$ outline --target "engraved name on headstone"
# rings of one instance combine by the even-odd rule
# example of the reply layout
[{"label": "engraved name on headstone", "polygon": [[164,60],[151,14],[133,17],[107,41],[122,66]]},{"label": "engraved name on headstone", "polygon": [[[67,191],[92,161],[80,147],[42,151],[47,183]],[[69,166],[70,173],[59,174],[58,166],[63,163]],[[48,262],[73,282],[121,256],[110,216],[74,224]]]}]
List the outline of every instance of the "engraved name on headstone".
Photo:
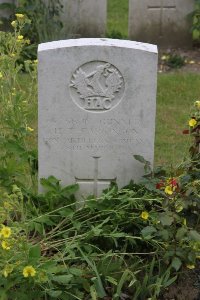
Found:
[{"label": "engraved name on headstone", "polygon": [[186,46],[190,47],[192,44],[192,32],[191,34],[192,18],[189,17],[189,15],[194,9],[194,0],[129,0],[129,36],[131,39],[146,42],[155,43],[161,46]]},{"label": "engraved name on headstone", "polygon": [[62,181],[63,186],[78,182],[80,189],[79,196],[91,194],[97,196],[112,182],[116,182],[121,188],[132,179],[138,180],[143,175],[143,166],[133,158],[133,154],[140,154],[146,159],[153,163],[156,98],[157,46],[129,41],[102,39],[79,39],[47,43],[39,45],[39,157],[39,178],[46,177],[53,175]]}]

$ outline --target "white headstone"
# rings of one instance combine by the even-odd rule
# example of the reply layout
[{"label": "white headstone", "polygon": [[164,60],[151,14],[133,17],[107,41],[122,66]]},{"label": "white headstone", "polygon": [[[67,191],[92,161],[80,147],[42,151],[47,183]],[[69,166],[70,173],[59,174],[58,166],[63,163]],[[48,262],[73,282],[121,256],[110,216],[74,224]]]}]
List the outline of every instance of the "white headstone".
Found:
[{"label": "white headstone", "polygon": [[134,40],[153,43],[166,47],[171,46],[192,46],[192,32],[191,34],[192,18],[188,16],[194,9],[194,4],[195,0],[129,0],[129,38]]},{"label": "white headstone", "polygon": [[62,181],[64,185],[79,183],[81,196],[90,194],[99,195],[101,191],[107,187],[111,181],[116,181],[121,188],[132,179],[139,179],[143,173],[143,166],[133,158],[133,154],[138,154],[153,163],[156,100],[157,56],[157,47],[153,45],[121,40],[99,39],[76,39],[47,43],[39,45],[39,178],[53,175]]},{"label": "white headstone", "polygon": [[74,35],[80,37],[100,37],[105,36],[106,31],[107,11],[107,0],[63,0],[63,15],[62,19],[64,26],[64,32],[68,36],[69,34]]}]

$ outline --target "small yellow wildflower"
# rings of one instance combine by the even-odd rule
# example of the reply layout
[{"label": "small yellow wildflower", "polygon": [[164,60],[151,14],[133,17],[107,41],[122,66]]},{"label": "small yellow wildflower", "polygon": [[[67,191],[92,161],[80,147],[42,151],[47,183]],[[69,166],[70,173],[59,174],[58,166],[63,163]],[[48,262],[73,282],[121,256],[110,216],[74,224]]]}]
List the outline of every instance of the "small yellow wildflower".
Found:
[{"label": "small yellow wildflower", "polygon": [[4,250],[10,250],[11,247],[10,246],[8,242],[6,241],[2,241],[1,245]]},{"label": "small yellow wildflower", "polygon": [[5,238],[9,238],[11,234],[11,228],[3,225],[3,227],[0,232],[0,236],[1,235]]},{"label": "small yellow wildflower", "polygon": [[22,41],[24,37],[23,35],[18,35],[17,38],[18,41]]},{"label": "small yellow wildflower", "polygon": [[37,64],[38,62],[37,58],[35,61],[34,59],[34,63]]},{"label": "small yellow wildflower", "polygon": [[23,272],[23,276],[27,278],[27,277],[32,276],[30,277],[34,277],[36,273],[36,271],[31,265],[29,266],[24,267]]},{"label": "small yellow wildflower", "polygon": [[197,123],[196,119],[192,118],[193,119],[190,119],[188,123],[190,127],[195,127],[195,126]]},{"label": "small yellow wildflower", "polygon": [[167,58],[166,54],[165,56],[164,54],[161,58],[161,60],[166,60]]},{"label": "small yellow wildflower", "polygon": [[3,75],[1,71],[0,74],[0,79],[3,78]]},{"label": "small yellow wildflower", "polygon": [[188,264],[185,266],[189,269],[194,269],[195,267],[196,266],[192,264]]},{"label": "small yellow wildflower", "polygon": [[173,194],[173,187],[171,186],[166,186],[164,191],[165,191],[166,194],[171,195]]},{"label": "small yellow wildflower", "polygon": [[200,100],[196,101],[195,100],[195,105],[199,110],[200,108]]},{"label": "small yellow wildflower", "polygon": [[4,277],[7,278],[9,274],[13,271],[13,267],[11,265],[7,265],[7,267],[6,265],[2,272]]},{"label": "small yellow wildflower", "polygon": [[17,23],[16,21],[12,21],[11,24],[13,27],[16,27]]},{"label": "small yellow wildflower", "polygon": [[140,216],[142,219],[147,220],[149,217],[149,213],[147,211],[143,211]]},{"label": "small yellow wildflower", "polygon": [[24,14],[17,13],[14,15],[18,18],[16,19],[23,19],[25,17]]},{"label": "small yellow wildflower", "polygon": [[15,57],[17,55],[15,53],[11,53],[11,57]]},{"label": "small yellow wildflower", "polygon": [[7,278],[9,274],[7,271],[8,270],[3,270],[3,274],[5,278]]},{"label": "small yellow wildflower", "polygon": [[27,127],[27,130],[31,132],[35,131],[34,130],[33,128],[29,127]]},{"label": "small yellow wildflower", "polygon": [[31,41],[30,43],[30,39],[26,39],[25,41],[27,45],[30,45]]}]

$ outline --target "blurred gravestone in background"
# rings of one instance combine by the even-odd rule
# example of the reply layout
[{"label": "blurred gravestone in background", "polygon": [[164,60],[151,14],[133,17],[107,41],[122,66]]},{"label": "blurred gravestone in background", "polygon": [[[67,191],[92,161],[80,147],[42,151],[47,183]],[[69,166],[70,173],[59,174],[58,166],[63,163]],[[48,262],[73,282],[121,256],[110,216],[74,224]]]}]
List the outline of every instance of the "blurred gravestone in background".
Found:
[{"label": "blurred gravestone in background", "polygon": [[[4,5],[0,8],[0,16],[8,23],[10,16],[16,12],[25,13],[32,21],[32,28],[34,27],[35,34],[38,35],[39,42],[43,42],[62,38],[64,39],[69,37],[102,37],[106,35],[107,12],[107,0],[56,0],[58,1],[50,0],[0,0],[0,4]],[[13,4],[12,10],[9,8],[5,9],[6,5],[5,3]],[[59,25],[63,23],[63,28]]]},{"label": "blurred gravestone in background", "polygon": [[191,30],[192,24],[192,18],[189,18],[189,14],[190,14],[194,11],[195,1],[196,0],[129,0],[129,38],[133,40],[141,41],[145,42],[158,44],[160,46],[169,47],[184,46],[188,47],[192,46],[192,34]]},{"label": "blurred gravestone in background", "polygon": [[14,6],[16,1],[14,0],[0,0],[0,19],[1,23],[0,26],[0,30],[4,30],[8,29],[9,18],[13,11]]},{"label": "blurred gravestone in background", "polygon": [[107,8],[107,0],[63,0],[63,12],[62,19],[64,27],[64,35],[69,35],[76,37],[101,37],[105,36],[106,30]]}]

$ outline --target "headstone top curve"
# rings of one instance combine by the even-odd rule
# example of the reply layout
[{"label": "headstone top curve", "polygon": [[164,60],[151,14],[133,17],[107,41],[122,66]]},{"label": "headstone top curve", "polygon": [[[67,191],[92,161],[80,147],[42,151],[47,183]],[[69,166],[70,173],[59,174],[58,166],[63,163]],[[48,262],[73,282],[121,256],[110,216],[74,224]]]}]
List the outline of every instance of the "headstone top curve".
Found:
[{"label": "headstone top curve", "polygon": [[82,38],[78,39],[74,39],[62,40],[50,42],[39,44],[38,48],[38,52],[46,51],[51,50],[63,48],[73,47],[96,46],[103,46],[125,48],[129,48],[137,50],[140,50],[157,54],[158,52],[157,46],[152,44],[144,43],[135,41],[125,40],[114,39],[102,38]]}]

